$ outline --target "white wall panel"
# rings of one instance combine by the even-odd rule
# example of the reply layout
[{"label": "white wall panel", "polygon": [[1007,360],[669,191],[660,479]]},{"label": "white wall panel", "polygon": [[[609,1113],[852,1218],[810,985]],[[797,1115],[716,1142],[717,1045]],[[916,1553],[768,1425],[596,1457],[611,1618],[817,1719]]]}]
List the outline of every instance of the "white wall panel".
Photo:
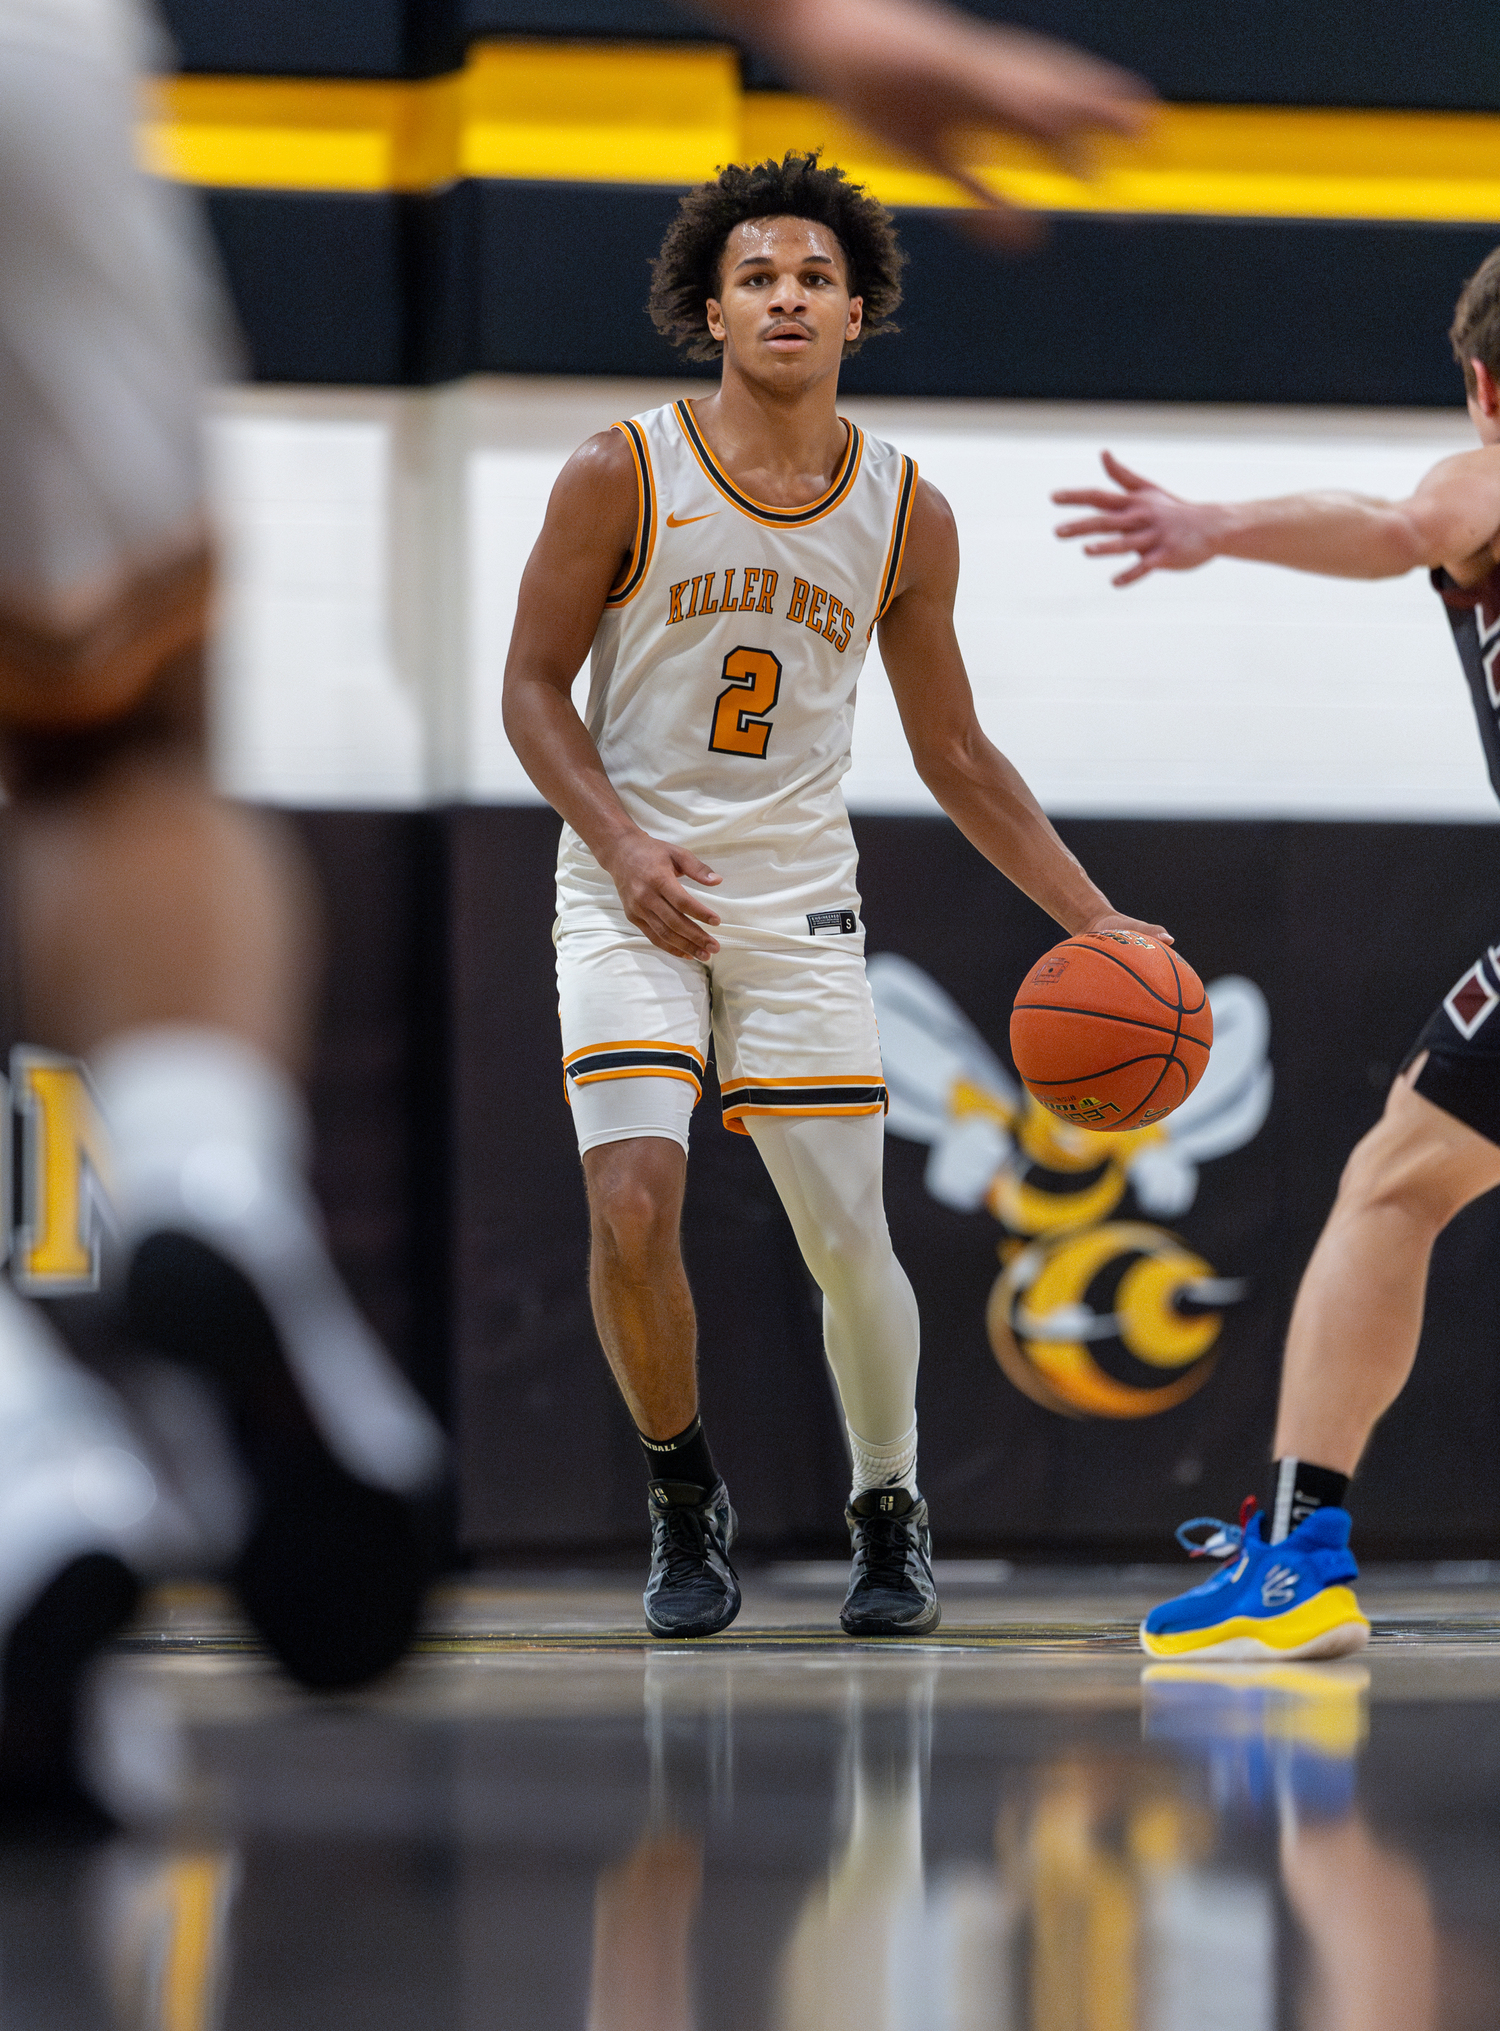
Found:
[{"label": "white wall panel", "polygon": [[[1404,494],[1433,460],[1472,441],[1462,414],[851,401],[851,414],[911,452],[955,506],[965,558],[957,621],[983,721],[1056,813],[1495,818],[1465,691],[1440,606],[1420,576],[1378,585],[1333,582],[1227,562],[1115,593],[1105,568],[1052,538],[1051,488],[1092,478],[1101,443],[1179,492],[1233,496],[1325,486]],[[256,390],[232,398],[214,429],[231,564],[222,651],[224,777],[235,789],[290,802],[407,802],[424,794],[529,802],[533,794],[500,725],[500,682],[521,572],[559,466],[590,431],[683,391],[666,383],[483,379],[428,396]],[[911,765],[877,656],[863,683],[848,800],[856,810],[931,810]]]},{"label": "white wall panel", "polygon": [[224,787],[237,795],[294,805],[402,805],[422,800],[426,781],[423,712],[415,674],[398,653],[398,618],[410,561],[397,553],[402,525],[398,458],[411,399],[394,395],[265,389],[223,396],[209,424],[210,458],[225,561],[216,676],[218,771]]}]

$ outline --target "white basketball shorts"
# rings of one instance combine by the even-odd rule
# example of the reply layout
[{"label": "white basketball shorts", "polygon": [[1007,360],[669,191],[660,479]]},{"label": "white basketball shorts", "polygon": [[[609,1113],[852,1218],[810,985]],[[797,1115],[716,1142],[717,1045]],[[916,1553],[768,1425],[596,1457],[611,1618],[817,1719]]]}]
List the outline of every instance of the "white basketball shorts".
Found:
[{"label": "white basketball shorts", "polygon": [[595,908],[559,919],[555,934],[565,1084],[581,1152],[601,1144],[643,1136],[666,1137],[687,1148],[690,1116],[699,1098],[712,1037],[726,1127],[747,1134],[746,1119],[755,1116],[866,1115],[884,1112],[887,1102],[873,1004],[865,973],[863,927],[824,935],[717,926],[718,954],[707,964],[684,960],[658,949],[617,912]]}]

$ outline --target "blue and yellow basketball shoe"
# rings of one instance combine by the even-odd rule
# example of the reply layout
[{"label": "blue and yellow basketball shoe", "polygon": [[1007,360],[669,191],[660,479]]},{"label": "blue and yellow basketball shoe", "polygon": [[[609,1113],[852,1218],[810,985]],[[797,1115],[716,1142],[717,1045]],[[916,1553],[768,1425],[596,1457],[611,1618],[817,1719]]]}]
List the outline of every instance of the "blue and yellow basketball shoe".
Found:
[{"label": "blue and yellow basketball shoe", "polygon": [[[1211,1518],[1196,1518],[1178,1528],[1177,1539],[1191,1555],[1221,1558],[1226,1564],[1213,1578],[1149,1612],[1139,1628],[1142,1647],[1158,1658],[1210,1658],[1244,1662],[1337,1658],[1365,1647],[1370,1628],[1348,1583],[1358,1577],[1358,1567],[1348,1548],[1351,1518],[1343,1508],[1318,1508],[1274,1547],[1265,1541],[1262,1515],[1250,1515],[1253,1497],[1235,1527]],[[1205,1528],[1211,1535],[1199,1541],[1191,1534]]]}]

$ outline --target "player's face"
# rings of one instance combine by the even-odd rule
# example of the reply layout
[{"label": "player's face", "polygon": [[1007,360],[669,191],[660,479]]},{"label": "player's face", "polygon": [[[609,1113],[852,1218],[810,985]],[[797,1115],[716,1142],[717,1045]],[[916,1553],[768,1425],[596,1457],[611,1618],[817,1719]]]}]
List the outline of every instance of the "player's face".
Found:
[{"label": "player's face", "polygon": [[849,295],[843,254],[835,235],[819,223],[797,218],[779,217],[743,222],[729,235],[721,261],[719,297],[707,303],[709,332],[726,346],[726,358],[754,377],[789,387],[800,387],[837,369],[845,342],[859,335],[863,300]]}]

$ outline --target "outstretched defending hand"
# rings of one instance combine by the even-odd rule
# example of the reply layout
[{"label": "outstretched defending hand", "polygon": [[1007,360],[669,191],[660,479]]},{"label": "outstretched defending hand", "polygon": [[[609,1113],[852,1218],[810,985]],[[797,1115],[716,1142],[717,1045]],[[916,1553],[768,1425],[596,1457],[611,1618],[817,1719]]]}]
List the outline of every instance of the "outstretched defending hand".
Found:
[{"label": "outstretched defending hand", "polygon": [[1150,923],[1118,913],[1112,912],[1101,915],[1083,926],[1072,935],[1088,935],[1111,931],[1123,931],[1155,939],[1168,946],[1174,945],[1175,941],[1171,934],[1158,924]]},{"label": "outstretched defending hand", "polygon": [[885,142],[958,184],[980,203],[988,236],[1015,245],[1029,244],[1045,229],[1035,218],[1010,206],[965,166],[965,135],[1001,131],[1036,142],[1073,174],[1089,173],[1089,137],[1101,132],[1134,137],[1143,130],[1151,88],[1128,72],[1065,45],[1019,29],[990,25],[930,0],[699,0],[702,11],[725,22],[778,61],[798,85],[824,99]]},{"label": "outstretched defending hand", "polygon": [[1050,498],[1055,505],[1088,507],[1096,511],[1089,519],[1059,524],[1054,533],[1061,539],[1103,536],[1109,540],[1085,543],[1084,550],[1087,556],[1137,555],[1138,562],[1112,579],[1114,587],[1128,587],[1155,570],[1188,571],[1213,558],[1212,527],[1217,511],[1213,504],[1184,501],[1130,470],[1106,450],[1100,454],[1104,469],[1122,491],[1095,489],[1067,489],[1054,492]]},{"label": "outstretched defending hand", "polygon": [[699,928],[700,924],[717,925],[721,919],[683,887],[680,876],[712,887],[722,879],[691,852],[667,844],[641,831],[628,834],[613,848],[603,863],[617,888],[627,919],[659,948],[683,959],[707,963],[720,949],[717,942]]}]

